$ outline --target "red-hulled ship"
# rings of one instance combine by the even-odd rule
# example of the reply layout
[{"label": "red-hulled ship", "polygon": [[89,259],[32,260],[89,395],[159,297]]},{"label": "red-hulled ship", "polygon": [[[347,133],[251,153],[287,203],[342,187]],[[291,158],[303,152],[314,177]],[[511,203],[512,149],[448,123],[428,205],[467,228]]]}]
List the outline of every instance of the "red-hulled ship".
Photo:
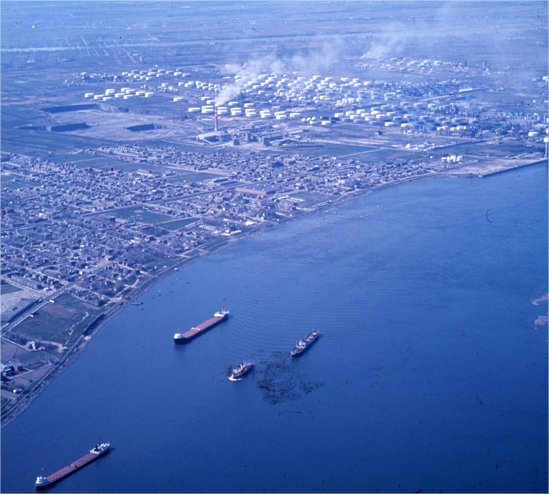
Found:
[{"label": "red-hulled ship", "polygon": [[110,447],[110,443],[104,443],[100,445],[97,445],[87,454],[81,458],[71,463],[67,466],[56,472],[46,477],[41,476],[37,477],[35,484],[36,489],[44,489],[50,487],[64,478],[108,452]]},{"label": "red-hulled ship", "polygon": [[224,320],[228,317],[229,311],[227,310],[220,310],[213,315],[213,317],[183,333],[174,333],[174,339],[175,343],[186,343],[193,339],[204,332],[210,329]]}]

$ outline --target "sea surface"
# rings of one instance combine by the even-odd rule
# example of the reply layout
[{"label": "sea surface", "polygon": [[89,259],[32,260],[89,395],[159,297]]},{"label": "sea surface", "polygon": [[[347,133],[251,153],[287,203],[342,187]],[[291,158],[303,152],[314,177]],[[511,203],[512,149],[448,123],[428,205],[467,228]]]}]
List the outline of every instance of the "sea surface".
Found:
[{"label": "sea surface", "polygon": [[[131,306],[103,327],[84,352],[23,414],[2,430],[2,492],[33,492],[36,475],[51,473],[83,455],[98,441],[111,441],[112,452],[58,484],[50,492],[242,492],[547,492],[548,428],[547,325],[534,325],[537,317],[547,314],[547,302],[534,306],[531,301],[547,293],[547,165],[541,164],[481,179],[427,179],[381,190],[321,213],[307,216],[233,245],[166,278],[141,297],[141,306]],[[187,345],[174,346],[173,332],[198,324],[223,307],[231,311],[231,318]],[[289,350],[313,328],[320,330],[322,336],[300,359],[290,359]],[[254,371],[237,383],[227,380],[227,369],[245,359],[255,362]]]}]

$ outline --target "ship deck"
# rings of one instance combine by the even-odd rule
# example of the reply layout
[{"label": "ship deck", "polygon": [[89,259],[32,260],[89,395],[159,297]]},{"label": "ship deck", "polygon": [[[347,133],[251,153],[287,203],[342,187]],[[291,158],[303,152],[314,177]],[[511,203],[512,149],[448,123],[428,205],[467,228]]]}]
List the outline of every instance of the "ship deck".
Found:
[{"label": "ship deck", "polygon": [[220,322],[224,318],[218,317],[213,317],[192,328],[183,334],[183,338],[191,338],[199,333],[208,329]]},{"label": "ship deck", "polygon": [[51,483],[55,482],[70,474],[83,466],[97,458],[99,455],[93,453],[89,453],[65,467],[50,475],[46,478],[50,484]]}]

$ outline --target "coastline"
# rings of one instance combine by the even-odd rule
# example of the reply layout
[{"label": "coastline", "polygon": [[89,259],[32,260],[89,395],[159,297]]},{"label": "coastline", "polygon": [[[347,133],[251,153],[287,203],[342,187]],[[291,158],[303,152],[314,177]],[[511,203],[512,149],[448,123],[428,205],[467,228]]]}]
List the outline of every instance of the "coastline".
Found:
[{"label": "coastline", "polygon": [[[216,246],[207,252],[203,252],[191,258],[185,258],[155,275],[149,280],[134,290],[122,301],[115,304],[110,311],[106,312],[91,322],[84,333],[92,326],[92,331],[88,334],[80,336],[76,342],[42,379],[36,382],[23,399],[7,412],[1,419],[1,428],[9,424],[25,411],[46,387],[69,367],[84,350],[91,339],[110,321],[138,299],[142,295],[155,286],[157,282],[167,277],[175,272],[208,256],[216,253],[230,245],[261,233],[277,226],[302,217],[326,211],[360,197],[374,193],[379,190],[428,178],[483,178],[503,172],[499,171],[479,176],[473,173],[469,174],[452,174],[450,171],[427,173],[423,175],[408,177],[403,180],[384,183],[368,189],[359,189],[341,196],[317,208],[302,213],[294,217],[287,217],[279,223],[270,222],[236,238],[232,238]],[[515,170],[523,167],[546,162],[546,159],[532,163],[524,164],[505,171]]]}]

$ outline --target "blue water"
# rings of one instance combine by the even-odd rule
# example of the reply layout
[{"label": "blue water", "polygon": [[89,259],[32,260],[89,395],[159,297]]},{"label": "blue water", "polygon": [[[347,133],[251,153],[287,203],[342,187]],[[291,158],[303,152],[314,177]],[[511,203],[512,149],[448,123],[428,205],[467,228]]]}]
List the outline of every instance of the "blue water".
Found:
[{"label": "blue water", "polygon": [[[416,492],[547,492],[547,325],[534,327],[535,318],[547,313],[547,305],[534,306],[531,301],[547,292],[547,166],[538,165],[483,179],[429,179],[383,190],[328,211],[301,219],[233,245],[164,279],[141,298],[143,306],[131,306],[101,329],[85,351],[18,419],[2,429],[2,492],[31,492],[36,475],[53,472],[81,455],[99,440],[112,442],[113,452],[55,486],[51,492]],[[202,321],[222,307],[231,310],[231,318],[186,346],[174,346],[172,336],[177,328],[185,329]],[[322,336],[302,358],[290,360],[288,351],[313,328],[321,330]],[[255,371],[236,384],[227,380],[227,368],[245,359],[255,361]]]}]

